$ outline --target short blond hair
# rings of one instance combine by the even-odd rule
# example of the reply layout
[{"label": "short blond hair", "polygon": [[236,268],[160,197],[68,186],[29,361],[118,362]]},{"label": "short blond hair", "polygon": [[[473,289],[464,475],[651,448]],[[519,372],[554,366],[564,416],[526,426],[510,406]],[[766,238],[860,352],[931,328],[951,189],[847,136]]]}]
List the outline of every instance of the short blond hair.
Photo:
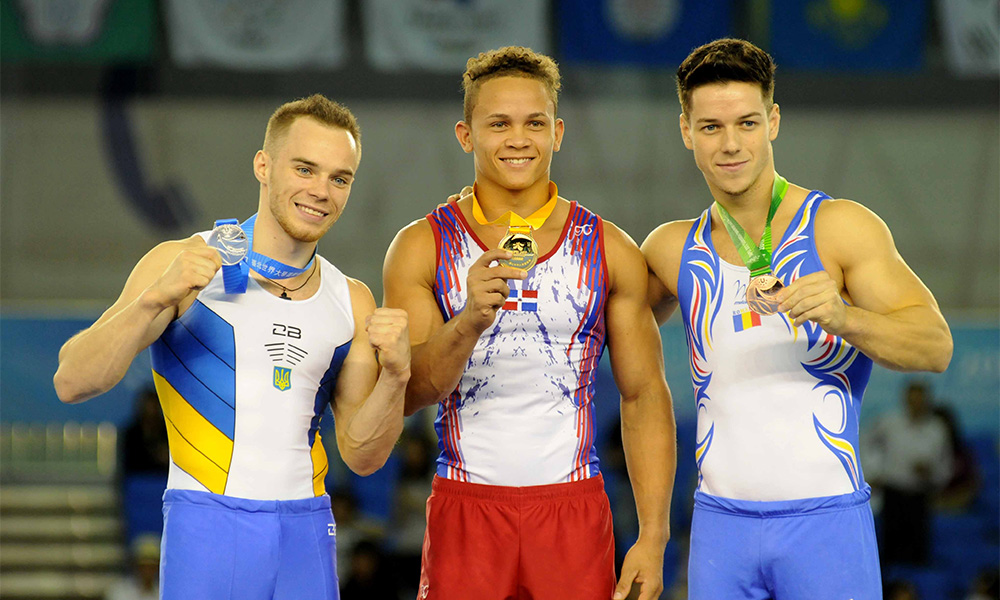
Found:
[{"label": "short blond hair", "polygon": [[355,141],[357,148],[357,156],[359,161],[361,156],[361,131],[357,119],[347,107],[320,94],[314,94],[308,97],[288,102],[278,107],[269,119],[266,129],[263,148],[265,152],[273,153],[274,147],[281,139],[295,120],[300,117],[311,117],[328,126],[341,128],[349,132]]},{"label": "short blond hair", "polygon": [[466,70],[463,75],[464,103],[464,120],[469,123],[481,84],[497,77],[510,76],[532,78],[544,84],[556,110],[558,106],[558,94],[561,87],[561,79],[557,63],[550,57],[521,46],[508,46],[482,53],[477,56],[468,59]]}]

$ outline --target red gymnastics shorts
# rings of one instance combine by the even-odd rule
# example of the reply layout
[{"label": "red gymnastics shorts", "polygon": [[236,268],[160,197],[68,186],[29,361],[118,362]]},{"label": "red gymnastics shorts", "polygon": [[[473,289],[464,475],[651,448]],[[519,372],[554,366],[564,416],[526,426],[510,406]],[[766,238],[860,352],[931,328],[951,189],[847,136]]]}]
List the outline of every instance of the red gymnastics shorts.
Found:
[{"label": "red gymnastics shorts", "polygon": [[466,483],[435,477],[427,508],[427,528],[424,539],[418,600],[608,600],[613,595],[615,584],[612,516],[602,477],[598,476],[584,481],[527,487],[507,487]]}]

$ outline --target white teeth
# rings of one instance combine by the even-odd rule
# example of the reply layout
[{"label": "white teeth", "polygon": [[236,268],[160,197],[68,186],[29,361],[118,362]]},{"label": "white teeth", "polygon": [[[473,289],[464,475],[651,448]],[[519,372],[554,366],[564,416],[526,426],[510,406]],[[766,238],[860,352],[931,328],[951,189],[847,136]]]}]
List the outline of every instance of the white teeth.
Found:
[{"label": "white teeth", "polygon": [[508,159],[501,159],[506,162],[517,165],[525,164],[531,160],[530,158],[510,158]]},{"label": "white teeth", "polygon": [[323,213],[305,206],[300,205],[299,208],[304,212],[308,214],[321,217],[325,215]]}]

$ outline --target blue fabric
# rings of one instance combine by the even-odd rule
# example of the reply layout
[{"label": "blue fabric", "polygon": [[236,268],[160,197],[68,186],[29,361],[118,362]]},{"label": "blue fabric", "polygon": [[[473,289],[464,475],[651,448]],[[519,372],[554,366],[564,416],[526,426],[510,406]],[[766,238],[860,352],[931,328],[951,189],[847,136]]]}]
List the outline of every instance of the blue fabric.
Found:
[{"label": "blue fabric", "polygon": [[695,506],[692,520],[689,565],[689,600],[768,600],[881,600],[882,590],[874,523],[869,504],[870,488],[866,487],[847,495],[774,502],[754,502],[715,497],[699,492],[695,492]]},{"label": "blue fabric", "polygon": [[160,569],[161,600],[340,600],[336,575],[335,526],[328,496],[286,501],[249,500],[196,491],[171,489],[165,492],[163,505],[164,523]]},{"label": "blue fabric", "polygon": [[732,0],[679,0],[672,2],[636,2],[625,0],[562,0],[558,6],[560,53],[563,62],[619,64],[632,64],[676,68],[692,49],[715,39],[733,35]]}]

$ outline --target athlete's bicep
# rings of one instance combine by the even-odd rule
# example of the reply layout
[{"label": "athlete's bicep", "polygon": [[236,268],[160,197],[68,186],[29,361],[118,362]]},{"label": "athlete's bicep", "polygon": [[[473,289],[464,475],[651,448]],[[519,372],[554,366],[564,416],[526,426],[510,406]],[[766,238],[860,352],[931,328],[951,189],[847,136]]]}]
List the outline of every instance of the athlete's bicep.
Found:
[{"label": "athlete's bicep", "polygon": [[610,282],[606,313],[606,321],[612,370],[619,389],[624,398],[636,397],[651,385],[663,381],[663,363],[661,339],[647,299],[648,274],[646,264],[639,249],[627,235],[613,227],[606,227],[606,245]]},{"label": "athlete's bicep", "polygon": [[355,330],[350,349],[341,367],[332,401],[332,405],[339,445],[344,438],[344,432],[351,419],[367,398],[373,389],[378,376],[378,365],[374,350],[369,343],[365,322],[366,318],[375,311],[375,302],[370,290],[362,282],[348,278]]},{"label": "athlete's bicep", "polygon": [[408,314],[408,321],[411,344],[418,345],[426,341],[444,322],[436,301],[433,290],[436,263],[435,252],[435,241],[429,223],[424,219],[411,224],[399,232],[387,251],[383,268],[383,307],[404,309]]},{"label": "athlete's bicep", "polygon": [[887,314],[908,307],[925,306],[937,309],[937,303],[930,291],[906,263],[896,248],[889,228],[877,215],[859,204],[845,200],[825,201],[817,215],[816,235],[821,257],[828,270],[839,269],[842,274],[845,293],[853,305],[880,314]]}]

